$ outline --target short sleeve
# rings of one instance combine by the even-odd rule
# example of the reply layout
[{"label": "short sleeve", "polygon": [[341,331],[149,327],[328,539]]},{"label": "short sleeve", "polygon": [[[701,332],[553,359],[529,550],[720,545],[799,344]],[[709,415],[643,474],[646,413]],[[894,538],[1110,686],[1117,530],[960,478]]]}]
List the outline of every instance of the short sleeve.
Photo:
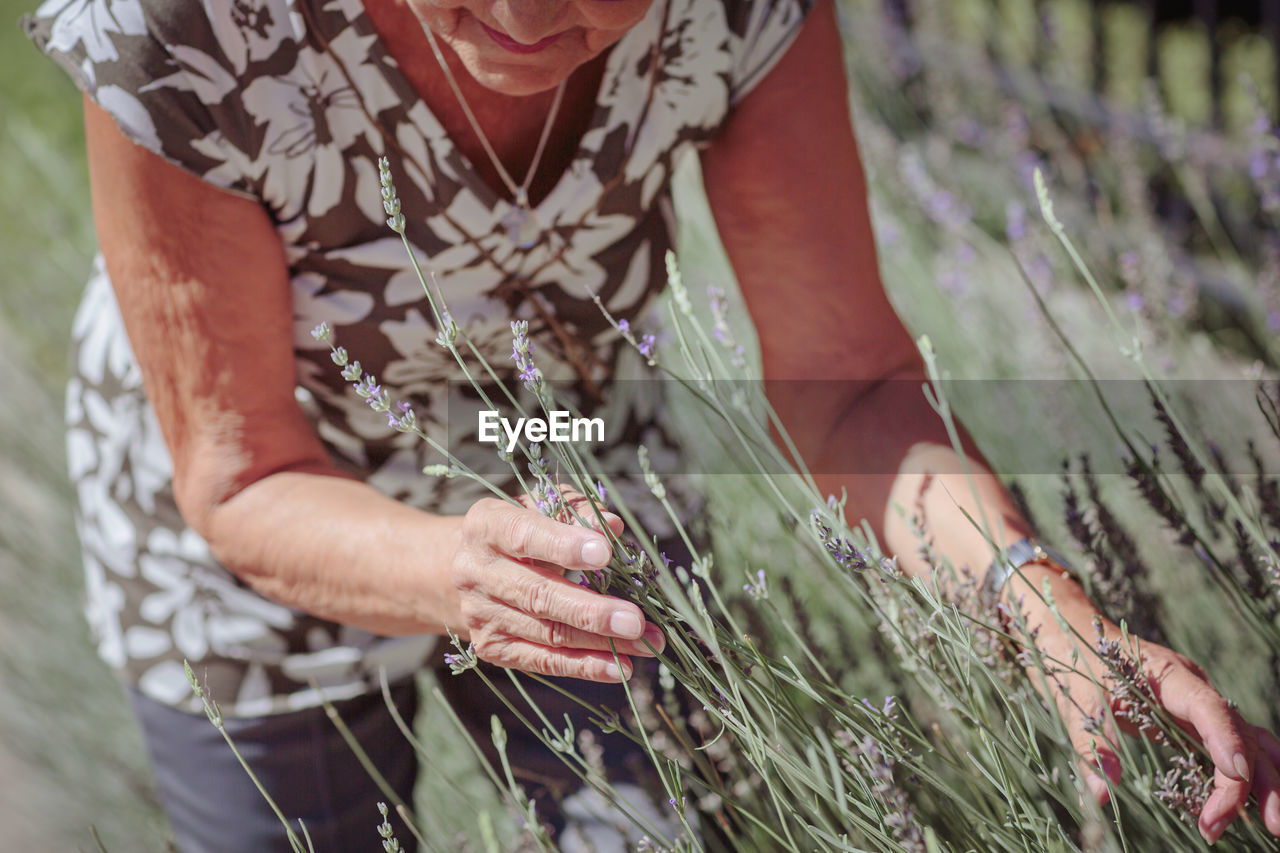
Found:
[{"label": "short sleeve", "polygon": [[733,63],[730,85],[730,105],[736,105],[763,79],[794,41],[815,0],[724,0],[730,34],[730,47]]},{"label": "short sleeve", "polygon": [[[210,31],[200,3],[152,3],[145,0],[47,0],[34,13],[22,18],[22,28],[35,45],[67,71],[74,83],[111,116],[127,138],[222,190],[259,200],[249,180],[249,159],[235,141],[244,127],[243,110],[237,110],[239,81],[220,59],[214,39],[202,44],[201,33]],[[166,35],[171,33],[183,33],[181,43]]]}]

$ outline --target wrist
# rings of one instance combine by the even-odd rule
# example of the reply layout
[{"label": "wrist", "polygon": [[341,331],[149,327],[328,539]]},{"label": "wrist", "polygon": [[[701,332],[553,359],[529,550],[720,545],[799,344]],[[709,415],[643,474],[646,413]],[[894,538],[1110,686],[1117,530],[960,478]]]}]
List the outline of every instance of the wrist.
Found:
[{"label": "wrist", "polygon": [[[1082,587],[1072,575],[1052,560],[1036,560],[1022,565],[1001,591],[1000,604],[1004,619],[1008,624],[1013,613],[1020,611],[1029,631],[1034,632],[1037,646],[1044,650],[1055,648],[1066,649],[1078,642],[1073,635],[1073,630],[1091,644],[1095,631],[1093,623],[1100,614]],[[1058,617],[1070,627],[1064,628]],[[1104,619],[1104,630],[1109,623]],[[1056,614],[1050,609],[1050,601]]]}]

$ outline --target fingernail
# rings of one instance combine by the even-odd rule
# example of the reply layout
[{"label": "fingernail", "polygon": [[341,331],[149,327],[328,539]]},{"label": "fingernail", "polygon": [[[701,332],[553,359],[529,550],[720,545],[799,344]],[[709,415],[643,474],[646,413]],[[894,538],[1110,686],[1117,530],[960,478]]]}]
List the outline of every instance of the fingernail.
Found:
[{"label": "fingernail", "polygon": [[620,610],[615,612],[610,618],[610,632],[616,636],[627,639],[637,639],[642,635],[643,623],[640,617],[631,611]]},{"label": "fingernail", "polygon": [[1245,757],[1242,753],[1236,753],[1233,757],[1233,764],[1236,771],[1243,781],[1250,781],[1250,771],[1248,763]]},{"label": "fingernail", "polygon": [[587,541],[582,547],[581,554],[583,562],[592,566],[602,567],[608,564],[610,556],[610,549],[606,542],[601,539],[594,538]]},{"label": "fingernail", "polygon": [[659,653],[663,651],[665,647],[665,638],[657,626],[650,625],[644,629],[643,638]]},{"label": "fingernail", "polygon": [[606,664],[606,675],[611,678],[623,680],[627,677],[625,670],[619,668],[619,666],[615,663],[611,662]]}]

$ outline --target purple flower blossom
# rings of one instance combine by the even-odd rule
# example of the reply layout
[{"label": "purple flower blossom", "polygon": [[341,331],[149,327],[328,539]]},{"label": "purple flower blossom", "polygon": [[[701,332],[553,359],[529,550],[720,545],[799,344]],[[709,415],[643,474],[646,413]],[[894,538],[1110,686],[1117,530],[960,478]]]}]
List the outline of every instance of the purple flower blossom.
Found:
[{"label": "purple flower blossom", "polygon": [[1250,177],[1256,181],[1265,178],[1271,165],[1266,151],[1259,149],[1255,149],[1250,153],[1249,168]]},{"label": "purple flower blossom", "polygon": [[653,353],[656,342],[656,337],[652,334],[645,334],[642,338],[638,346],[640,353],[649,358]]},{"label": "purple flower blossom", "polygon": [[1137,311],[1141,310],[1144,305],[1144,299],[1141,293],[1133,291],[1126,292],[1126,305],[1132,310]]},{"label": "purple flower blossom", "polygon": [[1026,208],[1021,202],[1011,201],[1006,205],[1006,236],[1011,243],[1015,243],[1024,239],[1027,234],[1027,225]]},{"label": "purple flower blossom", "polygon": [[529,356],[535,347],[528,337],[528,321],[511,321],[511,328],[513,335],[513,350],[510,359],[514,361],[519,369],[519,378],[524,384],[526,388],[536,393],[542,393],[542,375]]},{"label": "purple flower blossom", "polygon": [[828,525],[824,522],[818,510],[812,510],[811,515],[811,520],[818,534],[824,548],[832,557],[839,566],[854,571],[861,571],[867,569],[869,565],[866,555],[861,552],[846,538],[839,535]]},{"label": "purple flower blossom", "polygon": [[452,674],[457,675],[475,667],[478,661],[474,652],[473,644],[469,644],[465,650],[460,647],[460,640],[451,634],[457,653],[445,653],[442,660],[449,668]]},{"label": "purple flower blossom", "polygon": [[595,490],[599,499],[602,503],[606,501],[607,490],[598,479],[595,484]]},{"label": "purple flower blossom", "polygon": [[956,120],[952,127],[952,132],[955,139],[964,144],[974,147],[980,147],[986,139],[986,132],[980,123],[968,116],[963,116]]},{"label": "purple flower blossom", "polygon": [[624,335],[630,333],[630,326],[628,321],[624,318],[618,321],[618,328]]},{"label": "purple flower blossom", "polygon": [[388,411],[388,425],[400,432],[412,432],[416,426],[416,417],[408,401],[400,401],[392,410]]},{"label": "purple flower blossom", "polygon": [[888,247],[896,245],[901,240],[901,233],[897,226],[891,222],[877,222],[875,230],[878,243],[883,246]]},{"label": "purple flower blossom", "polygon": [[759,569],[756,574],[755,580],[744,585],[744,590],[753,600],[762,600],[768,598],[769,592],[765,573],[763,569]]}]

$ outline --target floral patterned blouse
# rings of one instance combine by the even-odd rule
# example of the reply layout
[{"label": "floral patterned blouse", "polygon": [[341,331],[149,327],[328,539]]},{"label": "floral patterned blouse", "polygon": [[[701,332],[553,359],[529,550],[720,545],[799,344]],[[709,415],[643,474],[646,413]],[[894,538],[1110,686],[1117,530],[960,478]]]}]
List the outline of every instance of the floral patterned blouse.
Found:
[{"label": "floral patterned blouse", "polygon": [[[792,41],[812,0],[658,0],[609,53],[593,116],[570,167],[535,211],[544,233],[527,249],[514,244],[504,223],[513,206],[485,183],[445,133],[380,41],[359,0],[49,0],[23,23],[32,39],[140,145],[220,188],[257,201],[268,210],[285,249],[292,283],[298,399],[337,465],[399,500],[432,512],[461,513],[481,495],[473,482],[424,477],[422,466],[442,461],[417,438],[394,430],[352,391],[310,330],[326,320],[340,343],[397,398],[410,401],[423,428],[478,468],[493,471],[494,447],[474,441],[476,401],[447,352],[436,345],[432,316],[400,240],[386,227],[376,164],[389,157],[415,251],[434,271],[453,318],[494,364],[509,364],[511,318],[528,318],[539,369],[581,398],[584,413],[602,417],[610,432],[599,456],[630,504],[645,490],[634,472],[636,443],[646,443],[655,461],[679,458],[643,382],[628,383],[627,393],[606,393],[621,378],[641,375],[641,360],[601,314],[591,295],[635,328],[653,328],[645,313],[665,282],[663,258],[671,243],[670,179],[677,156],[712,140],[732,107],[759,81]],[[425,664],[438,638],[432,636],[388,638],[327,621],[263,598],[220,565],[175,508],[169,459],[100,256],[74,323],[74,370],[67,392],[68,452],[86,573],[88,618],[101,656],[130,684],[157,701],[197,711],[181,662],[189,659],[229,715],[261,715],[318,705],[312,679],[331,700],[375,690],[380,666],[395,680]]]}]

